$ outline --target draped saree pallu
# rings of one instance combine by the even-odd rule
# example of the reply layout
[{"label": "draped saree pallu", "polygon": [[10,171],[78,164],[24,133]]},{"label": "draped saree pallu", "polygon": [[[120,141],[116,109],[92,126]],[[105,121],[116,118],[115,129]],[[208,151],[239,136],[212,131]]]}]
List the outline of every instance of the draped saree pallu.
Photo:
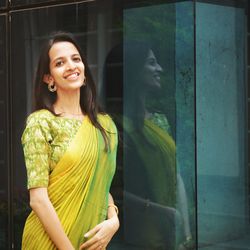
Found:
[{"label": "draped saree pallu", "polygon": [[[111,183],[114,174],[116,161],[117,133],[115,126],[109,116],[105,115],[99,115],[98,119],[105,130],[109,139],[109,149],[105,151],[105,145],[103,137],[99,130],[92,125],[88,117],[85,117],[83,122],[68,148],[49,176],[48,195],[56,211],[65,232],[76,249],[85,241],[84,234],[101,222],[106,218],[108,202],[108,196]],[[22,248],[24,250],[44,249],[45,250],[56,249],[35,213],[31,212],[26,222],[23,235]]]},{"label": "draped saree pallu", "polygon": [[124,209],[124,238],[126,242],[133,245],[146,250],[171,250],[175,249],[176,232],[175,225],[175,214],[170,212],[175,210],[176,206],[176,149],[174,141],[165,128],[168,128],[165,124],[161,127],[154,121],[147,119],[143,119],[141,127],[136,127],[134,122],[129,118],[123,117],[123,124],[124,132],[123,137],[125,146],[124,153],[124,195],[123,199]]}]

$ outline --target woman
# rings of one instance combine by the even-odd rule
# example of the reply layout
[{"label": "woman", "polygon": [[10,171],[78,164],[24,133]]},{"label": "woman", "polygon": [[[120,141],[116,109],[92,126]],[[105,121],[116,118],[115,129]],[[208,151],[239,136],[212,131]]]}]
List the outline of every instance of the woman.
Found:
[{"label": "woman", "polygon": [[[123,119],[124,135],[124,142],[126,145],[123,156],[126,163],[124,166],[124,212],[125,222],[124,231],[127,242],[149,249],[167,250],[182,249],[185,244],[191,239],[187,209],[187,203],[186,194],[182,179],[176,170],[176,146],[171,134],[171,128],[165,114],[160,109],[162,104],[157,107],[159,96],[159,92],[162,91],[161,80],[163,69],[159,64],[152,48],[147,44],[135,41],[131,41],[124,44],[124,58],[125,63],[124,68],[124,112],[125,118]],[[134,227],[131,222],[137,219],[137,223]],[[137,72],[137,74],[132,74],[132,72]]]},{"label": "woman", "polygon": [[182,179],[176,171],[176,146],[171,134],[171,129],[173,132],[173,123],[168,120],[169,116],[161,111],[167,108],[159,102],[159,92],[163,91],[161,78],[163,70],[159,64],[152,48],[147,43],[136,41],[127,41],[121,46],[117,46],[109,55],[107,61],[110,65],[115,63],[119,65],[116,60],[123,55],[123,74],[117,74],[118,70],[116,67],[115,72],[107,71],[105,82],[107,83],[109,91],[117,89],[116,84],[123,81],[122,92],[113,92],[113,100],[118,100],[123,97],[122,107],[123,115],[117,114],[117,104],[112,103],[110,106],[116,114],[114,116],[122,131],[124,145],[122,154],[124,193],[123,199],[124,229],[124,237],[125,241],[136,248],[151,250],[165,250],[186,249],[191,241],[191,234],[189,224],[186,194]]},{"label": "woman", "polygon": [[30,197],[30,204],[32,211],[26,222],[23,234],[22,249],[68,249],[105,249],[114,234],[118,230],[119,222],[117,215],[118,211],[109,192],[111,183],[115,170],[117,142],[117,130],[110,117],[101,111],[97,104],[95,87],[85,58],[76,42],[70,34],[60,32],[53,35],[46,44],[43,49],[40,57],[35,80],[35,111],[28,117],[26,127],[22,136],[22,142],[26,164]]}]

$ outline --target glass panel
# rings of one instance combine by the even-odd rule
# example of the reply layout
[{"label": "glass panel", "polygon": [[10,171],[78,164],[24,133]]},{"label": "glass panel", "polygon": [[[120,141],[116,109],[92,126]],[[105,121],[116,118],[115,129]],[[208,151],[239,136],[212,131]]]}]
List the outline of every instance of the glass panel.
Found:
[{"label": "glass panel", "polygon": [[6,249],[8,241],[7,237],[8,221],[8,180],[7,145],[7,102],[7,93],[6,89],[7,83],[7,62],[6,29],[6,15],[0,15],[0,35],[1,33],[0,40],[0,80],[1,78],[0,85],[0,127],[0,169],[1,173],[0,178],[0,249]]},{"label": "glass panel", "polygon": [[197,110],[197,157],[198,179],[198,236],[200,248],[215,250],[228,249],[250,249],[249,224],[249,182],[248,178],[249,168],[247,161],[246,140],[247,136],[246,105],[246,62],[245,58],[246,44],[246,21],[243,1],[219,1],[209,1],[209,3],[197,2],[196,7],[196,60],[197,94],[196,104]]},{"label": "glass panel", "polygon": [[[188,244],[194,248],[195,235],[195,186],[194,171],[195,167],[194,138],[194,77],[193,4],[191,0],[177,3],[155,5],[137,8],[130,8],[124,11],[124,42],[123,53],[124,57],[123,74],[123,141],[124,201],[123,205],[124,221],[124,240],[127,245],[128,249],[176,249],[182,244]],[[186,242],[192,235],[194,240]],[[119,81],[115,80],[114,85]]]},{"label": "glass panel", "polygon": [[[13,126],[14,174],[14,202],[15,245],[19,249],[24,221],[29,211],[26,184],[25,168],[20,140],[26,116],[31,110],[32,81],[38,55],[42,43],[51,31],[64,30],[74,33],[85,53],[98,88],[98,94],[108,113],[112,115],[117,125],[121,139],[119,144],[116,175],[113,182],[111,191],[120,210],[121,227],[110,245],[110,249],[145,249],[147,243],[153,249],[172,249],[185,242],[187,236],[192,236],[195,241],[195,225],[194,132],[194,46],[193,1],[176,1],[169,4],[168,1],[159,1],[163,4],[145,4],[145,1],[114,1],[110,0],[12,12],[11,32],[13,103]],[[141,77],[137,83],[132,76]],[[130,128],[135,135],[131,137]],[[147,48],[143,55],[142,48]],[[133,233],[139,232],[136,238]],[[145,188],[144,193],[139,192]],[[134,222],[135,215],[137,223]]]}]

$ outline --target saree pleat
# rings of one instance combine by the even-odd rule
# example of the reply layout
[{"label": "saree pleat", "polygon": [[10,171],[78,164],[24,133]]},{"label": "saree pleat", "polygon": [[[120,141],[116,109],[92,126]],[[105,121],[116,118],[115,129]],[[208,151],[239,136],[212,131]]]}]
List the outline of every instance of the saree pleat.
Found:
[{"label": "saree pleat", "polygon": [[[105,129],[114,131],[109,133],[110,143],[110,149],[107,153],[104,149],[104,141],[100,131],[93,126],[87,116],[84,120],[79,130],[74,138],[71,142],[67,150],[50,175],[49,181],[48,192],[49,197],[56,211],[65,232],[76,249],[85,241],[84,234],[99,223],[105,219],[106,215],[109,190],[115,169],[117,138],[117,134],[116,129],[109,117],[103,115],[98,118]],[[57,249],[49,238],[38,218],[32,211],[26,222],[23,236],[22,249]]]}]

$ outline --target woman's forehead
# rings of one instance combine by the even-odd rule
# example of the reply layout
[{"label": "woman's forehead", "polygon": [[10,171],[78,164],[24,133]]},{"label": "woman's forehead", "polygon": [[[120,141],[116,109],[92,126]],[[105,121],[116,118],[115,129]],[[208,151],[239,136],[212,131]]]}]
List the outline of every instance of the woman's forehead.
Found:
[{"label": "woman's forehead", "polygon": [[75,45],[70,42],[66,41],[60,41],[62,42],[58,42],[54,43],[49,51],[49,55],[51,59],[57,57],[65,57],[70,56],[75,54],[79,54],[79,52],[75,46]]}]

